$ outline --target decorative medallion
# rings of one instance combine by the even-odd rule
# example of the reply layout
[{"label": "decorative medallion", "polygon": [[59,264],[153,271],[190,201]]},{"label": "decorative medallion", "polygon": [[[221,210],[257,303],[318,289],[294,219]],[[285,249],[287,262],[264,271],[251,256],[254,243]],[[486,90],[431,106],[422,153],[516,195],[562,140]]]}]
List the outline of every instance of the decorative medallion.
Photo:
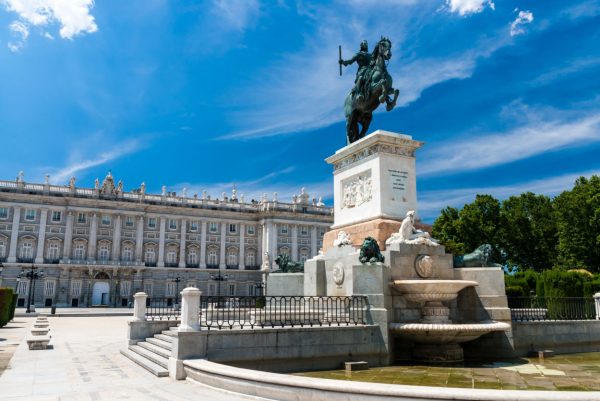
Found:
[{"label": "decorative medallion", "polygon": [[417,274],[422,278],[428,278],[432,276],[433,270],[433,259],[428,255],[419,255],[415,261],[415,269]]},{"label": "decorative medallion", "polygon": [[342,288],[341,287],[344,281],[344,275],[345,277],[344,269],[344,265],[340,262],[338,262],[334,265],[333,270],[333,279],[338,288]]}]

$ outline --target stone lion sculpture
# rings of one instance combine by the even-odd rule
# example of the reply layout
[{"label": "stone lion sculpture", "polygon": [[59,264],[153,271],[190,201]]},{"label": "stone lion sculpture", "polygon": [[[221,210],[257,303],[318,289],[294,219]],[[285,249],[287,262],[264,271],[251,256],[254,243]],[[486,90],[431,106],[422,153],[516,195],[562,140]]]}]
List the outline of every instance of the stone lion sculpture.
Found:
[{"label": "stone lion sculpture", "polygon": [[364,240],[362,245],[360,249],[359,261],[362,263],[369,263],[384,262],[384,256],[381,254],[380,249],[375,239],[371,237],[364,238]]},{"label": "stone lion sculpture", "polygon": [[501,265],[492,261],[492,246],[489,244],[482,244],[472,252],[464,255],[455,255],[453,259],[453,264],[455,268],[466,267],[502,267]]}]

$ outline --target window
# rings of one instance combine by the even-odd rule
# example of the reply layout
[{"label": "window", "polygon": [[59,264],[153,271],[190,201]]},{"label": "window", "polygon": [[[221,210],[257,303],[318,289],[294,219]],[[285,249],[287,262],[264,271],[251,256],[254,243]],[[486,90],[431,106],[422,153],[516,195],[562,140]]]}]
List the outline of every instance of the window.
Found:
[{"label": "window", "polygon": [[208,289],[208,295],[211,296],[215,296],[217,293],[217,288],[216,284],[209,284]]},{"label": "window", "polygon": [[148,228],[156,228],[156,218],[148,218]]},{"label": "window", "polygon": [[21,248],[20,257],[24,259],[31,259],[33,256],[33,246],[32,242],[28,241],[26,241],[22,243]]},{"label": "window", "polygon": [[208,250],[208,264],[213,266],[218,264],[218,261],[217,250],[213,248]]},{"label": "window", "polygon": [[134,220],[132,216],[127,216],[125,222],[126,227],[133,227],[134,225]]},{"label": "window", "polygon": [[18,284],[17,288],[17,292],[20,296],[24,296],[28,294],[28,287],[29,281],[19,281]]},{"label": "window", "polygon": [[0,219],[6,219],[8,216],[8,208],[4,207],[1,207],[0,210]]},{"label": "window", "polygon": [[174,248],[170,248],[167,253],[167,262],[170,263],[177,263],[177,253],[175,249]]},{"label": "window", "polygon": [[248,295],[251,296],[259,295],[255,284],[250,284],[248,287]]},{"label": "window", "polygon": [[288,232],[288,226],[286,225],[281,225],[280,232],[283,234],[287,234]]},{"label": "window", "polygon": [[147,283],[144,283],[144,293],[145,293],[150,297],[152,294],[153,287],[153,283],[149,282],[145,282]]},{"label": "window", "polygon": [[111,220],[109,215],[102,215],[101,222],[102,225],[110,225],[111,221]]},{"label": "window", "polygon": [[237,265],[237,257],[236,250],[232,250],[229,250],[227,256],[227,263],[229,266],[233,266]]},{"label": "window", "polygon": [[198,229],[198,222],[196,221],[191,221],[190,224],[190,231],[197,231]]},{"label": "window", "polygon": [[209,229],[210,232],[213,233],[219,232],[218,231],[218,224],[215,222],[210,222]]},{"label": "window", "polygon": [[156,256],[154,247],[147,247],[145,253],[145,262],[152,263],[154,263],[156,260]]},{"label": "window", "polygon": [[169,219],[169,229],[174,230],[178,229],[177,228],[177,220],[173,219]]},{"label": "window", "polygon": [[133,256],[133,250],[132,245],[128,244],[127,244],[123,246],[122,260],[125,261],[131,261]]},{"label": "window", "polygon": [[122,281],[120,287],[120,295],[125,297],[130,295],[131,291],[131,282],[129,281]]},{"label": "window", "polygon": [[107,244],[101,244],[99,250],[99,260],[101,261],[105,261],[109,260],[109,254],[110,256],[109,247]]},{"label": "window", "polygon": [[3,258],[5,255],[6,249],[6,245],[4,240],[2,239],[0,239],[0,258]]},{"label": "window", "polygon": [[198,262],[197,253],[195,248],[193,248],[188,251],[188,263],[191,264],[197,264]]},{"label": "window", "polygon": [[45,282],[44,291],[44,295],[47,297],[53,297],[54,295],[56,282],[53,280],[49,281],[47,281]]},{"label": "window", "polygon": [[85,224],[86,222],[86,214],[84,213],[78,213],[77,222],[77,223],[81,224]]},{"label": "window", "polygon": [[309,252],[307,248],[303,248],[301,249],[300,250],[300,262],[304,263],[309,257]]},{"label": "window", "polygon": [[281,255],[285,255],[289,256],[290,254],[289,248],[287,247],[281,247],[279,253]]},{"label": "window", "polygon": [[229,291],[229,296],[234,296],[235,294],[235,284],[230,284],[228,285]]},{"label": "window", "polygon": [[85,258],[85,245],[81,243],[77,243],[76,245],[75,243],[74,255],[74,259],[77,260],[84,260]]},{"label": "window", "polygon": [[61,220],[61,212],[59,211],[52,211],[52,216],[51,218],[52,222],[60,222]]},{"label": "window", "polygon": [[308,227],[306,226],[301,226],[301,235],[305,235],[304,236],[308,235]]},{"label": "window", "polygon": [[237,225],[235,224],[229,224],[229,233],[233,234],[237,233]]},{"label": "window", "polygon": [[48,259],[53,260],[58,260],[59,258],[59,244],[55,242],[51,242],[48,247],[47,256]]},{"label": "window", "polygon": [[176,290],[176,283],[174,282],[167,282],[166,285],[166,294],[164,294],[168,297],[175,296]]},{"label": "window", "polygon": [[82,282],[80,281],[74,281],[72,282],[71,283],[71,296],[76,298],[80,296],[81,294],[81,290]]},{"label": "window", "polygon": [[255,233],[255,227],[254,225],[251,225],[247,226],[247,234],[252,235],[256,234]]},{"label": "window", "polygon": [[36,217],[36,211],[33,209],[26,209],[25,220],[32,221],[34,221]]},{"label": "window", "polygon": [[253,251],[248,251],[246,255],[246,266],[256,266],[256,255],[254,251],[252,250]]}]

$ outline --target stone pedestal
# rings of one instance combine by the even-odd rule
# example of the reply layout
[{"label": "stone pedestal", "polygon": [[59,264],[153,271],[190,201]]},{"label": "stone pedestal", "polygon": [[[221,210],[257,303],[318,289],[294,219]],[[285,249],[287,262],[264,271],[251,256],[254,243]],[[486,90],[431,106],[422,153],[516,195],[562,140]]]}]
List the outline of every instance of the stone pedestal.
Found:
[{"label": "stone pedestal", "polygon": [[359,245],[365,237],[371,236],[377,240],[381,249],[385,249],[385,241],[393,232],[397,231],[407,211],[417,209],[415,161],[415,150],[422,146],[423,142],[412,140],[411,136],[378,130],[362,139],[339,150],[325,161],[334,167],[334,220],[333,231],[326,234],[323,245],[324,251],[330,248],[340,229],[352,235],[354,245]]}]

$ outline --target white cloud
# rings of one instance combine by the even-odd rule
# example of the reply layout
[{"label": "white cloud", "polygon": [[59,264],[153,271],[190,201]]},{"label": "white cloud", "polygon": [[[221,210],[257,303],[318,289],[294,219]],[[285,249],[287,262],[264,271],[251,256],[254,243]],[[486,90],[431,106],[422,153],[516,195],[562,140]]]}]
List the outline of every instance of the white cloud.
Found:
[{"label": "white cloud", "polygon": [[8,48],[13,52],[18,52],[24,45],[29,35],[29,30],[26,25],[19,21],[13,21],[9,26],[11,33],[15,39],[14,41],[8,43]]},{"label": "white cloud", "polygon": [[255,21],[259,14],[260,10],[260,4],[258,0],[213,0],[212,2],[213,6],[212,11],[215,16],[221,20],[219,24],[224,29],[230,29],[238,31],[242,31],[246,29],[246,27]]},{"label": "white cloud", "polygon": [[424,153],[420,159],[424,161],[419,170],[420,175],[439,175],[486,168],[512,162],[534,156],[541,153],[569,147],[574,147],[600,141],[600,111],[568,121],[568,113],[562,113],[556,110],[546,110],[542,112],[532,111],[529,115],[524,117],[527,123],[512,130],[504,133],[480,134],[471,132],[468,138],[461,140],[453,140],[446,143],[439,143],[434,150]]},{"label": "white cloud", "polygon": [[56,183],[65,183],[70,177],[74,176],[78,173],[97,166],[102,165],[138,150],[142,147],[142,142],[138,140],[131,140],[120,144],[108,150],[92,157],[81,157],[76,154],[71,156],[72,162],[68,165],[51,172],[51,182]]},{"label": "white cloud", "polygon": [[[11,29],[13,24],[20,24],[28,30],[30,26],[40,27],[44,27],[57,22],[60,26],[59,34],[64,39],[71,39],[80,34],[96,32],[98,28],[90,11],[94,4],[92,0],[0,0],[0,4],[3,4],[7,10],[18,14],[19,19],[11,24]],[[42,35],[47,37],[46,32],[42,32]]]},{"label": "white cloud", "polygon": [[529,24],[533,22],[534,18],[533,14],[529,11],[524,11],[516,9],[514,10],[519,12],[515,20],[511,23],[510,32],[510,36],[514,36],[525,33],[523,26]]},{"label": "white cloud", "polygon": [[493,10],[495,9],[495,5],[492,0],[446,0],[446,4],[449,8],[450,12],[455,12],[462,16],[478,13],[482,12],[486,7],[488,7]]},{"label": "white cloud", "polygon": [[572,188],[576,179],[582,176],[587,177],[600,174],[600,170],[592,170],[546,178],[502,186],[488,187],[479,187],[444,190],[439,190],[423,191],[419,192],[419,211],[421,216],[427,219],[435,218],[439,214],[440,210],[448,206],[460,208],[466,204],[472,202],[477,194],[488,194],[502,200],[514,195],[518,195],[524,192],[531,192],[551,196],[557,195],[563,191]]}]

